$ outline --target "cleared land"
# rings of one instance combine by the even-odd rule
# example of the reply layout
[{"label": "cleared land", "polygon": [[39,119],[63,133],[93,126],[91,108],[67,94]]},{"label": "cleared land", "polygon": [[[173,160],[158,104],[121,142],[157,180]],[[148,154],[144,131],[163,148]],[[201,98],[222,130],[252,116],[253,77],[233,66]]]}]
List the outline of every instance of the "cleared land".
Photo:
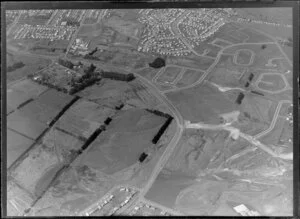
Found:
[{"label": "cleared land", "polygon": [[208,80],[218,85],[226,87],[241,87],[242,83],[241,79],[242,77],[247,71],[246,67],[240,66],[237,65],[233,63],[233,57],[232,55],[222,54],[216,66],[215,66],[207,77],[207,81]]},{"label": "cleared land", "polygon": [[281,76],[276,74],[264,74],[261,79],[259,83],[257,85],[260,89],[265,90],[272,92],[284,89],[285,87],[285,83]]},{"label": "cleared land", "polygon": [[240,106],[239,105],[240,114],[237,122],[233,124],[234,126],[238,128],[243,132],[252,135],[254,135],[268,128],[271,122],[273,116],[274,110],[276,104],[274,103],[270,100],[254,95],[245,95],[245,96]]},{"label": "cleared land", "polygon": [[[186,130],[182,138],[179,143],[181,147],[177,147],[169,159],[168,162],[157,178],[145,197],[150,200],[171,208],[177,207],[176,201],[179,197],[181,192],[190,186],[198,183],[196,180],[198,174],[204,171],[209,165],[211,160],[224,146],[224,141],[228,134],[224,132],[204,132],[200,130]],[[197,200],[190,199],[190,207],[195,209],[194,211],[201,209],[203,205],[197,205]],[[190,215],[195,213],[185,212]],[[210,193],[203,193],[207,195]]]},{"label": "cleared land", "polygon": [[159,69],[156,69],[149,67],[145,68],[144,68],[138,71],[137,73],[149,80],[152,80],[155,76],[158,73]]},{"label": "cleared land", "polygon": [[184,87],[192,84],[196,82],[204,73],[205,72],[190,69],[186,69],[182,77],[176,84],[177,87]]},{"label": "cleared land", "polygon": [[214,32],[213,38],[217,38],[222,39],[234,44],[238,43],[242,43],[246,38],[245,34],[242,35],[238,30],[243,27],[235,23],[229,22],[220,27],[218,31],[215,34]]},{"label": "cleared land", "polygon": [[224,113],[232,111],[236,108],[233,102],[231,102],[225,94],[221,92],[219,92],[217,88],[207,85],[197,85],[197,86],[176,92],[172,92],[167,94],[167,96],[178,109],[183,116],[183,118],[189,120],[193,122],[201,122],[199,121],[210,123],[219,123],[218,114]]},{"label": "cleared land", "polygon": [[255,56],[253,62],[250,66],[252,66],[256,68],[264,68],[268,67],[265,65],[267,64],[269,59],[283,57],[283,56],[276,44],[265,44],[265,46],[262,42],[262,44],[254,45],[241,45],[233,46],[224,50],[224,53],[233,54],[237,51],[241,49],[244,49],[251,50],[254,52]]},{"label": "cleared land", "polygon": [[162,83],[171,83],[175,80],[179,73],[180,73],[181,69],[180,67],[179,67],[170,66],[165,68],[163,73],[157,78],[157,82]]},{"label": "cleared land", "polygon": [[252,60],[252,51],[250,50],[240,50],[236,52],[236,63],[240,65],[250,65]]},{"label": "cleared land", "polygon": [[215,45],[223,47],[231,45],[231,43],[227,41],[226,41],[218,38],[214,40],[213,43]]},{"label": "cleared land", "polygon": [[126,17],[125,17],[112,16],[105,20],[105,24],[110,27],[111,27],[117,31],[127,36],[132,37],[134,38],[138,36],[139,30],[142,26],[140,23],[136,22],[132,19],[126,19]]},{"label": "cleared land", "polygon": [[[28,191],[30,192],[32,196],[38,196],[39,188],[36,187],[44,174],[48,174],[48,180],[52,179],[58,170],[58,169],[62,167],[62,163],[60,163],[59,158],[56,156],[55,151],[51,150],[44,145],[38,145],[35,149],[31,150],[27,157],[21,161],[21,164],[17,166],[11,174],[12,177],[21,185]],[[47,186],[46,182],[40,186]]]},{"label": "cleared land", "polygon": [[178,57],[171,57],[167,59],[167,63],[170,64],[187,67],[194,68],[205,71],[206,70],[211,66],[214,61],[214,59],[205,57],[199,57],[191,56],[186,58]]}]

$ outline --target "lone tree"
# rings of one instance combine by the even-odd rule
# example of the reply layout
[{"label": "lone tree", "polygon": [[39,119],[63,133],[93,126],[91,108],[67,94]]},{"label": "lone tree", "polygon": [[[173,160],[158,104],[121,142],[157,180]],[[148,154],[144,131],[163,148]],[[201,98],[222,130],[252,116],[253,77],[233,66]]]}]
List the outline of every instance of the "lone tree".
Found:
[{"label": "lone tree", "polygon": [[264,43],[261,47],[261,49],[265,49],[267,47]]},{"label": "lone tree", "polygon": [[149,63],[149,66],[153,68],[160,68],[165,66],[165,60],[162,58],[159,57],[157,58],[151,63]]}]

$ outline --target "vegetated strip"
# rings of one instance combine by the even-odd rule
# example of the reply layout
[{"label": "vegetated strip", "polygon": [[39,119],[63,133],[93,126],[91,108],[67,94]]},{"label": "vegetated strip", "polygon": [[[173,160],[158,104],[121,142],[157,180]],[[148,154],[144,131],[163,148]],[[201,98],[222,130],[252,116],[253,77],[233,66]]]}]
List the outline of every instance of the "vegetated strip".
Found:
[{"label": "vegetated strip", "polygon": [[250,92],[258,95],[264,96],[264,94],[254,90]]},{"label": "vegetated strip", "polygon": [[35,99],[31,98],[30,99],[24,102],[17,107],[17,109],[19,109],[26,105],[27,104],[33,101]]},{"label": "vegetated strip", "polygon": [[66,134],[74,137],[79,139],[80,140],[84,142],[88,139],[87,138],[80,136],[78,136],[61,128],[59,127],[55,127],[56,130],[57,128],[57,130]]},{"label": "vegetated strip", "polygon": [[74,98],[61,110],[58,114],[49,124],[50,127],[52,127],[57,120],[73,105],[80,97],[79,96],[75,96],[75,98]]},{"label": "vegetated strip", "polygon": [[171,115],[167,120],[162,126],[158,132],[154,137],[152,140],[152,143],[155,144],[159,141],[160,138],[163,134],[170,124],[172,122],[173,118]]},{"label": "vegetated strip", "polygon": [[145,110],[156,115],[167,118],[173,117],[172,116],[166,113],[162,112],[158,110],[153,109],[155,110],[147,109]]}]

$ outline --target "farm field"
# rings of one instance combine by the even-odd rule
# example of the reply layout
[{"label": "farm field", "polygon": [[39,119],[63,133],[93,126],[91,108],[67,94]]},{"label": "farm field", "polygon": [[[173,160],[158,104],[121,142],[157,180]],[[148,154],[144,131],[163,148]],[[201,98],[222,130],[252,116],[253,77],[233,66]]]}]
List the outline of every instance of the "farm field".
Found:
[{"label": "farm field", "polygon": [[89,87],[79,92],[78,95],[89,100],[99,104],[107,106],[113,108],[120,105],[125,102],[128,98],[132,96],[133,94],[131,86],[127,83],[126,82],[118,81],[107,79],[102,79],[99,83]]},{"label": "farm field", "polygon": [[48,87],[37,84],[28,79],[27,79],[20,81],[11,85],[8,85],[7,92],[7,107],[11,110],[8,110],[8,112],[16,109],[27,101],[28,101],[37,97],[42,93],[49,89],[48,88]]},{"label": "farm field", "polygon": [[106,130],[96,139],[85,153],[78,158],[77,165],[86,165],[94,169],[105,172],[107,174],[112,174],[123,169],[124,169],[137,162],[140,155],[146,149],[152,145],[151,141],[165,120],[165,118],[157,116],[146,111],[138,109],[131,109],[133,110],[128,110],[118,113]]},{"label": "farm field", "polygon": [[115,110],[93,102],[85,100],[79,100],[67,110],[63,116],[58,120],[55,126],[61,129],[79,137],[87,138],[102,125],[103,125],[106,119],[114,114]]},{"label": "farm field", "polygon": [[19,165],[13,170],[11,176],[16,180],[26,189],[31,192],[32,196],[38,197],[46,190],[60,169],[66,164],[72,160],[76,153],[82,146],[83,142],[78,139],[77,138],[60,131],[56,129],[52,129],[42,138],[41,142],[36,144],[33,149],[28,152],[26,156],[23,160],[19,161]]},{"label": "farm field", "polygon": [[9,168],[13,162],[17,160],[33,143],[34,142],[30,139],[15,132],[8,129],[7,132],[7,168]]},{"label": "farm field", "polygon": [[7,76],[6,78],[8,83],[18,80],[27,76],[35,72],[47,67],[51,62],[51,60],[43,58],[39,58],[30,56],[17,54],[17,52],[9,52],[8,50],[7,57],[7,61],[6,66],[9,67],[18,62],[20,62],[24,63],[24,66],[15,70],[7,72]]},{"label": "farm field", "polygon": [[43,93],[37,98],[33,101],[30,102],[21,108],[8,115],[7,122],[8,127],[14,130],[27,136],[32,139],[38,138],[41,133],[45,130],[50,123],[58,114],[73,98],[73,97],[57,91],[52,89],[50,89]]},{"label": "farm field", "polygon": [[[84,153],[73,162],[71,166],[58,177],[42,198],[36,204],[34,208],[31,212],[31,215],[75,215],[97,201],[115,185],[127,183],[135,185],[141,185],[146,183],[157,160],[162,153],[160,148],[154,149],[155,145],[151,143],[152,136],[150,134],[158,130],[160,125],[164,122],[164,118],[155,115],[139,109],[120,111],[107,127],[89,147]],[[104,152],[109,152],[109,148],[105,148],[105,144],[111,144],[110,157],[119,160],[119,165],[106,166],[106,171],[116,171],[121,168],[120,161],[125,169],[110,175],[104,173],[105,169],[98,169],[103,160],[98,164],[99,160],[92,165],[88,164],[95,161],[93,159],[89,160],[87,156],[92,156],[99,149],[104,148]],[[131,162],[137,162],[138,151],[145,151],[150,153],[151,159],[143,164],[134,164],[126,168]],[[162,136],[162,142],[159,144],[167,144],[174,130],[167,130],[167,135]],[[127,139],[133,136],[132,140]],[[128,156],[123,155],[128,152]],[[150,148],[146,149],[147,144]],[[140,144],[137,144],[139,138]],[[97,169],[95,165],[99,165]],[[100,157],[104,156],[100,154]]]}]

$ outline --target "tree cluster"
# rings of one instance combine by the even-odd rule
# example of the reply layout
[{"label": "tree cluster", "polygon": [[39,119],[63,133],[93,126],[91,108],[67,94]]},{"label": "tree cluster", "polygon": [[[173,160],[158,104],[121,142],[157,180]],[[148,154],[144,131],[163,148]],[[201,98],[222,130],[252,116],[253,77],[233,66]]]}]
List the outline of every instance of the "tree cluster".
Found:
[{"label": "tree cluster", "polygon": [[12,65],[7,67],[7,72],[11,72],[16,70],[17,69],[24,67],[25,65],[22,61],[18,61],[20,62],[17,62]]},{"label": "tree cluster", "polygon": [[84,72],[85,74],[79,78],[72,78],[71,82],[70,83],[71,87],[70,94],[73,94],[85,88],[85,87],[93,85],[93,84],[101,79],[99,72],[95,72],[96,66],[95,67],[92,63],[88,68],[84,70]]},{"label": "tree cluster", "polygon": [[160,68],[165,66],[165,60],[159,57],[157,58],[151,63],[149,63],[149,66],[153,68]]},{"label": "tree cluster", "polygon": [[59,64],[70,69],[73,69],[74,65],[71,61],[67,60],[66,60],[59,58],[58,61]]}]

